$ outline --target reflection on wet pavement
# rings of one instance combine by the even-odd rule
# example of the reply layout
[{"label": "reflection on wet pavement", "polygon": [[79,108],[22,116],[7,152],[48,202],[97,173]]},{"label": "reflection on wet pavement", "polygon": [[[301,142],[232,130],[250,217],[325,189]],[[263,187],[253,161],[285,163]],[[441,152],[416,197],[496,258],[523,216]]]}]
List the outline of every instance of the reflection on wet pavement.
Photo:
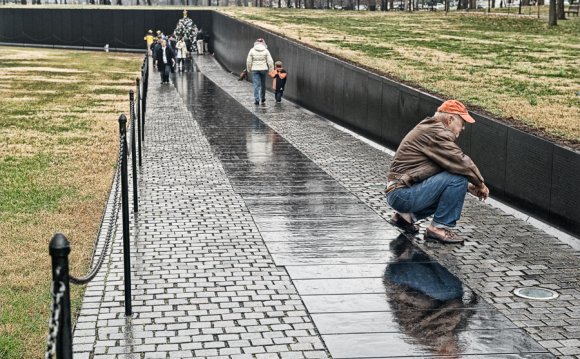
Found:
[{"label": "reflection on wet pavement", "polygon": [[[498,312],[483,302],[448,271],[414,246],[390,226],[378,215],[253,114],[198,72],[192,72],[176,78],[176,87],[219,158],[235,191],[241,194],[259,229],[276,264],[286,268],[325,342],[334,358],[376,358],[442,356],[453,358],[467,356],[495,358],[551,358],[544,349]],[[272,104],[256,111],[277,111],[283,116],[283,108]]]}]

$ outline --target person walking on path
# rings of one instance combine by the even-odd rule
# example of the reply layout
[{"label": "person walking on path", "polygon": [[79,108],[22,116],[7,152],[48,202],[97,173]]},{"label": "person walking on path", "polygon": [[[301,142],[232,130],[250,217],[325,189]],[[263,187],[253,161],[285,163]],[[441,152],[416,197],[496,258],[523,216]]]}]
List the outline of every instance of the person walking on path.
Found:
[{"label": "person walking on path", "polygon": [[204,51],[204,33],[202,28],[200,28],[198,32],[196,34],[196,43],[198,54],[199,55],[203,55]]},{"label": "person walking on path", "polygon": [[275,93],[275,99],[277,103],[280,103],[282,98],[287,76],[287,71],[282,67],[283,65],[281,61],[276,61],[274,65],[275,66],[274,70],[269,73],[269,76],[273,78],[273,89]]},{"label": "person walking on path", "polygon": [[263,38],[258,38],[249,52],[246,61],[246,67],[247,71],[252,73],[253,90],[255,103],[257,106],[260,102],[265,103],[266,79],[267,73],[272,71],[274,67],[272,58]]},{"label": "person walking on path", "polygon": [[152,54],[152,47],[154,40],[153,31],[151,30],[150,29],[144,38],[144,41],[145,39],[147,45],[148,55],[151,56]]},{"label": "person walking on path", "polygon": [[385,191],[387,203],[396,211],[389,222],[409,233],[418,233],[418,228],[413,224],[418,220],[434,215],[431,223],[425,232],[425,236],[445,243],[462,243],[464,239],[450,230],[461,216],[466,191],[484,201],[489,195],[489,191],[480,172],[474,163],[455,142],[465,127],[465,123],[474,123],[465,106],[457,100],[447,100],[439,107],[434,115],[423,120],[404,137],[396,152],[387,177],[388,181]]},{"label": "person walking on path", "polygon": [[172,68],[175,64],[174,51],[167,46],[166,40],[161,40],[161,46],[156,53],[156,60],[159,71],[161,75],[161,84],[169,84],[169,74]]},{"label": "person walking on path", "polygon": [[178,41],[176,45],[177,51],[177,58],[178,66],[179,70],[183,70],[184,66],[184,62],[187,56],[187,47],[185,42],[183,38]]},{"label": "person walking on path", "polygon": [[168,37],[167,42],[168,46],[174,51],[174,55],[177,56],[177,51],[176,47],[177,45],[177,41],[176,37],[172,34]]},{"label": "person walking on path", "polygon": [[152,52],[153,64],[154,66],[158,65],[157,60],[157,54],[160,48],[161,48],[161,44],[162,40],[163,40],[161,36],[158,36],[156,41],[152,46]]},{"label": "person walking on path", "polygon": [[210,34],[209,31],[205,30],[204,32],[203,30],[203,37],[204,53],[212,54],[211,53],[209,47],[210,38]]}]

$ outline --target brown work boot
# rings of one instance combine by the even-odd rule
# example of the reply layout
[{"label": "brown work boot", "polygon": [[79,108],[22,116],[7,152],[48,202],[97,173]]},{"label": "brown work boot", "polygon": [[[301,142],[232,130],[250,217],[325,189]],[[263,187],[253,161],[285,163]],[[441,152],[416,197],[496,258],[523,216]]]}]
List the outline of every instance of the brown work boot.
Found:
[{"label": "brown work boot", "polygon": [[440,231],[436,231],[428,227],[425,232],[425,238],[434,239],[443,243],[455,244],[464,242],[464,238],[453,232],[447,229],[439,228],[437,229]]}]

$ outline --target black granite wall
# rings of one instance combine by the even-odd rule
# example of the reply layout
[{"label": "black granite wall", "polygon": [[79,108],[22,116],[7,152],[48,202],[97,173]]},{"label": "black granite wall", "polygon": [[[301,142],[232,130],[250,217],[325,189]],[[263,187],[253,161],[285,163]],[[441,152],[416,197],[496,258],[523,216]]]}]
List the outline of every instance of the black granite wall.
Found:
[{"label": "black granite wall", "polygon": [[[210,29],[212,46],[216,57],[228,70],[237,73],[244,69],[246,56],[255,39],[261,36],[265,39],[275,60],[282,60],[289,72],[285,96],[301,105],[394,149],[406,133],[425,117],[433,113],[443,100],[361,69],[291,41],[212,11],[204,10],[190,10],[189,15],[199,27]],[[580,153],[551,143],[479,114],[473,114],[478,123],[467,127],[458,142],[478,165],[492,191],[493,195],[580,236]],[[97,48],[108,44],[112,48],[145,48],[143,37],[148,29],[172,32],[182,15],[182,10],[106,9],[64,9],[0,8],[0,42]]]},{"label": "black granite wall", "polygon": [[[160,30],[167,34],[173,32],[179,19],[183,17],[182,9],[170,10],[124,9],[69,9],[63,8],[51,9],[17,8],[0,8],[0,42],[13,43],[28,45],[30,44],[52,46],[69,46],[85,48],[101,48],[107,44],[113,49],[117,48],[126,49],[141,49],[146,47],[143,38],[149,29],[155,31]],[[211,11],[189,11],[189,16],[200,28],[211,28]]]}]

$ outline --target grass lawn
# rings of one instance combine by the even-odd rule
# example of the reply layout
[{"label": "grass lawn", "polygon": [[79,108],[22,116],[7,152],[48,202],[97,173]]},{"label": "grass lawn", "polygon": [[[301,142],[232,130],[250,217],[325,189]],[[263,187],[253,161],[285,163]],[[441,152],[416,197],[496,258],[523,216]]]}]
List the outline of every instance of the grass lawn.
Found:
[{"label": "grass lawn", "polygon": [[[245,8],[219,8],[223,12],[348,61],[356,63],[376,72],[446,98],[456,98],[493,115],[546,137],[559,140],[574,148],[580,148],[580,18],[558,22],[558,27],[548,28],[546,19],[473,13],[415,12],[318,11],[289,9]],[[278,54],[272,54],[276,61]]]},{"label": "grass lawn", "polygon": [[[118,147],[118,115],[129,110],[128,93],[134,86],[135,78],[139,73],[143,55],[0,47],[0,184],[0,304],[0,358],[4,359],[44,357],[51,298],[49,293],[51,280],[48,244],[54,233],[63,232],[71,242],[71,270],[74,275],[80,276],[86,273],[115,166]],[[72,302],[77,309],[81,300],[82,288],[73,285]]]}]

